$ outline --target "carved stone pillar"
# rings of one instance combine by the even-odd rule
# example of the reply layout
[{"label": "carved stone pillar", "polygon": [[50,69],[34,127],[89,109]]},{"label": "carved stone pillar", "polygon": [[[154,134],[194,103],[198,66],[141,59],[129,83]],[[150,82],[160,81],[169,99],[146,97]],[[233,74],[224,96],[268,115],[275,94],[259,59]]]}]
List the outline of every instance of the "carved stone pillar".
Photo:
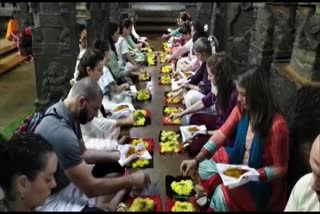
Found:
[{"label": "carved stone pillar", "polygon": [[88,46],[90,47],[95,39],[106,39],[109,22],[109,17],[110,11],[109,13],[110,7],[110,3],[96,2],[90,2],[89,4],[88,2],[89,8],[89,16],[87,20],[87,26],[88,42]]},{"label": "carved stone pillar", "polygon": [[212,14],[213,4],[212,2],[200,2],[198,3],[197,4],[197,8],[196,17],[203,25],[207,24],[209,27],[210,23]]},{"label": "carved stone pillar", "polygon": [[227,33],[226,31],[227,37],[227,43],[226,47],[227,51],[234,60],[239,63],[244,64],[248,62],[248,55],[252,28],[254,28],[255,20],[253,17],[253,3],[244,2],[242,3],[229,3],[227,10]]},{"label": "carved stone pillar", "polygon": [[286,3],[280,4],[278,3],[274,5],[273,4],[272,8],[274,15],[275,22],[274,37],[273,46],[274,44],[273,61],[276,62],[289,62],[292,54],[292,49],[294,40],[295,30],[296,7],[296,5],[287,5]]},{"label": "carved stone pillar", "polygon": [[78,52],[78,43],[76,29],[76,16],[75,3],[65,3],[51,2],[49,3],[31,3],[31,10],[34,16],[33,39],[32,37],[36,77],[37,95],[36,105],[37,111],[41,110],[49,104],[53,103],[66,96],[70,88],[70,80],[73,76]]},{"label": "carved stone pillar", "polygon": [[297,31],[293,51],[292,57],[290,63],[292,67],[299,75],[308,80],[313,81],[320,81],[320,3],[313,3],[317,6],[315,11],[313,7],[298,7],[297,14]]},{"label": "carved stone pillar", "polygon": [[249,54],[249,64],[254,64],[261,65],[267,71],[269,71],[272,60],[273,48],[273,36],[274,24],[273,15],[269,3],[254,3],[254,7],[257,7],[257,15],[254,32],[254,36],[255,38],[251,41],[250,45]]},{"label": "carved stone pillar", "polygon": [[217,2],[216,4],[215,19],[215,23],[214,27],[213,32],[219,43],[219,47],[215,50],[220,51],[225,50],[226,46],[226,42],[227,32],[226,28],[227,22],[227,5],[228,3],[221,2]]},{"label": "carved stone pillar", "polygon": [[118,23],[120,22],[120,15],[119,17],[120,11],[120,6],[119,2],[110,2],[110,21]]},{"label": "carved stone pillar", "polygon": [[32,26],[33,26],[33,19],[28,2],[20,2],[19,1],[18,6],[20,9],[18,17],[19,26],[19,30],[22,31],[27,25]]}]

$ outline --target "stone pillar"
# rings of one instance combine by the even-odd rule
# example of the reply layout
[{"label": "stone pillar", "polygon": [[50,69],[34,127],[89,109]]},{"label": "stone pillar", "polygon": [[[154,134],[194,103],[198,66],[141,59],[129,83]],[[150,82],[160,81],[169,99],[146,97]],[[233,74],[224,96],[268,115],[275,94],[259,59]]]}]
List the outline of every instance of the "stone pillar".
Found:
[{"label": "stone pillar", "polygon": [[30,11],[30,7],[28,3],[29,2],[20,2],[19,1],[18,6],[20,9],[19,14],[18,12],[18,16],[19,30],[22,31],[26,26],[27,28],[27,25],[31,26],[35,25],[33,23],[33,17],[31,12]]},{"label": "stone pillar", "polygon": [[203,25],[207,24],[209,27],[210,23],[212,14],[213,4],[212,2],[201,2],[197,3],[196,15],[196,19],[198,19]]},{"label": "stone pillar", "polygon": [[296,5],[287,5],[287,3],[279,4],[281,3],[277,3],[272,6],[275,22],[273,47],[273,62],[289,62],[292,54],[292,49],[294,41],[295,29]]},{"label": "stone pillar", "polygon": [[109,17],[110,3],[96,2],[90,2],[89,5],[89,16],[87,20],[87,25],[88,43],[88,47],[92,46],[94,40],[97,39],[106,39],[109,22]]},{"label": "stone pillar", "polygon": [[110,2],[110,21],[118,23],[120,22],[120,15],[119,17],[120,11],[120,7],[119,2]]},{"label": "stone pillar", "polygon": [[213,33],[217,39],[219,43],[219,45],[216,51],[220,51],[225,50],[226,46],[226,42],[227,32],[226,28],[227,22],[227,5],[228,3],[221,2],[217,2],[216,5],[216,11],[214,12],[215,16],[215,22],[214,26]]},{"label": "stone pillar", "polygon": [[253,3],[249,3],[229,3],[227,9],[227,15],[226,36],[227,34],[226,40],[227,44],[226,45],[226,49],[230,56],[237,62],[241,64],[246,64],[248,61],[248,55],[250,44],[251,32],[255,25],[255,18],[253,18]]},{"label": "stone pillar", "polygon": [[303,78],[311,81],[320,81],[320,3],[313,3],[317,6],[315,11],[313,7],[298,7],[297,16],[297,21],[298,25],[296,29],[296,36],[293,51],[292,57],[290,63],[291,67]]},{"label": "stone pillar", "polygon": [[70,80],[73,76],[78,52],[78,43],[76,29],[76,16],[75,3],[65,3],[52,2],[48,3],[31,3],[30,6],[34,16],[33,39],[32,37],[36,77],[37,94],[36,107],[38,112],[49,104],[56,102],[61,98],[66,97],[71,87],[70,84]]},{"label": "stone pillar", "polygon": [[257,7],[257,15],[254,32],[254,36],[255,38],[251,41],[250,45],[249,54],[249,58],[248,60],[249,64],[254,64],[261,65],[267,71],[269,71],[272,60],[273,48],[273,38],[274,24],[273,15],[269,3],[254,3],[254,7]]}]

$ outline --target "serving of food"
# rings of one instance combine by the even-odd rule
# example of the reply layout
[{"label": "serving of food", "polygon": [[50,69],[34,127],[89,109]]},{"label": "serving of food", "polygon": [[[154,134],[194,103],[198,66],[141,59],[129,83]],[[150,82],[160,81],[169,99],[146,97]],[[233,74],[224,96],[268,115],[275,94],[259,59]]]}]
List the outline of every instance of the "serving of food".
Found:
[{"label": "serving of food", "polygon": [[187,129],[191,134],[192,135],[200,130],[195,126],[191,126],[193,127],[190,127]]},{"label": "serving of food", "polygon": [[161,69],[161,73],[167,74],[172,72],[172,67],[169,65],[164,65],[166,66],[162,66]]},{"label": "serving of food", "polygon": [[196,211],[196,210],[193,204],[189,202],[176,201],[174,205],[171,210],[173,212],[192,212]]},{"label": "serving of food", "polygon": [[153,66],[156,65],[156,55],[151,53],[148,53],[147,56],[147,61],[149,66]]},{"label": "serving of food", "polygon": [[182,180],[178,182],[177,181],[173,181],[171,184],[171,187],[173,191],[177,194],[181,196],[189,196],[194,188],[192,180]]},{"label": "serving of food", "polygon": [[152,199],[148,198],[147,198],[138,197],[134,199],[129,209],[129,211],[136,212],[150,212],[154,211],[155,207],[155,203]]},{"label": "serving of food", "polygon": [[181,104],[183,99],[183,97],[181,95],[175,96],[174,97],[172,92],[169,92],[165,94],[165,103],[168,104]]},{"label": "serving of food", "polygon": [[178,153],[182,151],[182,146],[180,142],[179,143],[180,135],[180,134],[176,132],[172,131],[161,131],[160,134],[160,153]]},{"label": "serving of food", "polygon": [[134,125],[137,126],[142,126],[146,125],[147,119],[149,119],[150,115],[148,111],[143,109],[144,110],[136,110],[134,113]]},{"label": "serving of food", "polygon": [[182,107],[166,106],[164,107],[164,111],[163,111],[165,116],[169,116],[173,114],[182,112],[184,109]]},{"label": "serving of food", "polygon": [[125,158],[127,158],[134,154],[139,155],[143,155],[141,154],[145,151],[143,150],[138,150],[134,147],[130,147],[128,151],[125,156],[127,157]]},{"label": "serving of food", "polygon": [[161,63],[165,63],[166,61],[166,59],[167,53],[163,51],[160,53],[160,61]]},{"label": "serving of food", "polygon": [[138,97],[136,97],[138,101],[143,101],[152,99],[151,98],[151,94],[149,90],[145,89],[142,89],[138,91],[137,96]]},{"label": "serving of food", "polygon": [[160,84],[165,85],[170,85],[171,83],[171,76],[167,74],[163,75],[162,75],[160,79]]},{"label": "serving of food", "polygon": [[249,170],[239,168],[233,167],[231,167],[227,169],[222,173],[225,175],[233,178],[238,179],[245,173],[249,171]]},{"label": "serving of food", "polygon": [[181,123],[181,118],[179,118],[173,119],[168,116],[164,116],[163,119],[163,124],[166,125],[180,125]]},{"label": "serving of food", "polygon": [[128,109],[130,107],[127,105],[120,105],[114,109],[114,112],[119,112],[125,109]]},{"label": "serving of food", "polygon": [[180,133],[179,133],[172,131],[161,131],[160,134],[160,140],[161,142],[174,141],[179,141],[180,135],[181,137]]},{"label": "serving of food", "polygon": [[149,81],[151,78],[151,76],[149,72],[145,71],[141,71],[139,75],[139,80],[145,81]]}]

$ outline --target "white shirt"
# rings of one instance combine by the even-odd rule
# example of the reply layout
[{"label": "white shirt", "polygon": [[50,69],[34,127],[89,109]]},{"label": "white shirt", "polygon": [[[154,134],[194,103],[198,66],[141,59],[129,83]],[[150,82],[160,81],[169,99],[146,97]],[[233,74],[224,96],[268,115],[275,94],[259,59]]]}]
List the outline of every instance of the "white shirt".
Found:
[{"label": "white shirt", "polygon": [[118,61],[119,65],[120,68],[124,68],[126,65],[126,58],[125,60],[124,55],[128,53],[129,51],[128,44],[126,40],[123,36],[120,36],[116,44],[115,45],[118,57]]},{"label": "white shirt", "polygon": [[115,82],[115,81],[112,75],[110,70],[105,66],[103,68],[103,73],[99,80],[98,79],[98,83],[100,87],[103,92],[104,93],[105,93],[105,89],[110,83]]},{"label": "white shirt", "polygon": [[311,188],[312,173],[311,173],[304,175],[295,185],[291,193],[285,209],[285,211],[320,211],[320,202],[315,191]]}]

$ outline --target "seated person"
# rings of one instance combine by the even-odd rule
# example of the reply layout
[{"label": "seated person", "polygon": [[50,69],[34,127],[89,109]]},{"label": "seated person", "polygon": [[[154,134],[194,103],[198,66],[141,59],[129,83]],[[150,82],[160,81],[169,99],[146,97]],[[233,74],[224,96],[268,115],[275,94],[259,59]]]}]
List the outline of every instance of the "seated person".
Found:
[{"label": "seated person", "polygon": [[[221,127],[228,117],[235,106],[237,102],[238,94],[232,77],[235,70],[235,66],[232,60],[224,53],[216,53],[208,59],[207,63],[208,79],[212,82],[211,91],[201,100],[195,103],[180,113],[170,115],[172,119],[180,118],[186,115],[194,113],[191,117],[190,121],[184,122],[184,125],[205,125],[208,131],[208,135],[201,135],[195,138],[193,138],[189,149],[192,156],[194,156],[198,154],[203,146],[214,132]],[[206,108],[211,108],[208,112],[197,113]]]},{"label": "seated person", "polygon": [[303,176],[296,184],[292,190],[291,194],[286,206],[285,211],[293,212],[297,211],[308,212],[313,211],[315,212],[320,211],[320,154],[320,135],[318,135],[313,143],[310,154],[310,164],[312,172]]},{"label": "seated person", "polygon": [[[133,24],[131,20],[127,18],[125,18],[125,19],[121,21],[120,30],[121,33],[121,27],[122,29],[122,35],[124,38],[127,44],[127,46],[131,56],[132,56],[134,62],[138,63],[142,63],[146,60],[145,59],[144,53],[141,52],[142,44],[143,43],[138,44],[134,43],[134,42],[131,37],[132,28]],[[118,42],[120,41],[119,46],[119,48],[121,51],[126,49],[127,48],[122,46],[125,45],[126,47],[126,44],[124,44],[122,39],[120,35]],[[127,59],[128,61],[130,60],[128,59]]]},{"label": "seated person", "polygon": [[128,72],[128,73],[124,74],[130,76],[128,77],[138,76],[138,73],[134,71],[139,71],[140,67],[135,60],[134,60],[132,55],[129,50],[129,45],[126,39],[130,34],[132,25],[131,21],[129,19],[125,19],[121,22],[119,30],[120,35],[115,45],[118,58],[118,62],[121,69]]},{"label": "seated person", "polygon": [[[284,209],[287,198],[287,174],[289,154],[289,133],[286,121],[282,115],[280,114],[274,101],[269,82],[265,80],[264,72],[260,67],[254,66],[248,69],[245,73],[241,74],[237,80],[238,99],[239,103],[233,110],[226,121],[204,146],[201,151],[194,159],[183,161],[181,165],[181,171],[185,176],[190,169],[196,167],[199,163],[199,169],[200,185],[196,185],[196,191],[202,191],[209,197],[211,197],[209,211],[279,211]],[[216,163],[235,164],[243,164],[256,169],[259,174],[259,181],[255,182],[250,182],[241,186],[230,189],[224,185],[217,170]],[[235,133],[235,140],[232,146],[226,144]]]},{"label": "seated person", "polygon": [[0,202],[0,212],[10,212],[23,212],[34,211],[34,208],[44,203],[50,194],[52,189],[56,187],[56,183],[54,175],[57,169],[57,157],[51,145],[44,141],[41,137],[31,133],[25,134],[17,134],[5,143],[5,141],[0,143],[0,167],[2,171],[0,174],[0,185],[4,192],[4,198]]},{"label": "seated person", "polygon": [[5,38],[10,41],[17,41],[17,37],[19,32],[19,25],[18,23],[16,11],[13,11],[12,15],[9,20],[7,25],[7,29]]},{"label": "seated person", "polygon": [[182,84],[180,89],[175,93],[175,95],[184,94],[184,101],[187,108],[188,108],[195,103],[199,101],[208,94],[211,90],[211,83],[209,79],[208,80],[208,75],[206,63],[210,56],[212,56],[212,48],[210,43],[207,37],[201,37],[195,42],[194,47],[195,54],[198,59],[201,63],[200,67],[198,69],[194,75],[189,78],[189,80]]},{"label": "seated person", "polygon": [[[118,86],[114,76],[114,75],[110,68],[108,64],[110,60],[111,56],[111,50],[107,41],[98,40],[94,40],[93,47],[98,50],[105,54],[104,62],[103,73],[98,82],[105,95],[104,98],[108,99],[108,103],[132,103],[132,100],[130,96],[126,90],[130,87],[129,83],[123,83],[119,85]],[[103,101],[104,105],[105,107],[105,101],[104,103]]]},{"label": "seated person", "polygon": [[[92,121],[81,125],[81,129],[86,147],[90,149],[108,150],[110,151],[117,150],[118,144],[117,140],[119,136],[120,132],[120,127],[123,126],[133,125],[133,114],[131,113],[125,115],[125,118],[115,119],[106,118],[102,109],[98,114]],[[102,75],[103,69],[103,61],[105,58],[105,54],[96,49],[88,49],[85,53],[81,59],[78,67],[79,73],[77,80],[78,81],[85,77],[89,77],[95,81],[99,82]],[[123,143],[123,140],[119,141]]]},{"label": "seated person", "polygon": [[181,34],[179,30],[182,25],[187,22],[191,22],[191,18],[190,14],[185,11],[180,11],[180,15],[177,19],[178,28],[177,28],[174,30],[169,29],[169,34],[163,34],[162,38],[179,37],[181,36]]},{"label": "seated person", "polygon": [[[53,115],[43,118],[35,130],[35,133],[40,135],[52,146],[58,157],[59,166],[55,176],[57,182],[57,186],[53,192],[42,206],[37,207],[37,211],[85,211],[93,207],[114,211],[116,207],[129,189],[133,187],[142,188],[149,184],[150,180],[149,176],[140,172],[132,173],[126,176],[109,178],[111,177],[104,177],[114,171],[111,164],[118,161],[120,156],[119,152],[109,152],[91,149],[87,149],[83,141],[80,125],[91,121],[97,114],[101,106],[103,94],[97,82],[89,77],[85,77],[74,84],[69,93],[66,99],[59,101],[45,112]],[[91,164],[95,164],[94,168]]]},{"label": "seated person", "polygon": [[132,31],[131,36],[134,42],[137,43],[141,43],[145,45],[146,46],[148,45],[147,41],[147,37],[140,37],[137,33],[135,29],[135,25],[138,20],[138,15],[139,14],[135,13],[133,14],[132,14],[130,19],[132,22],[133,23],[132,27]]},{"label": "seated person", "polygon": [[32,31],[31,27],[27,25],[27,27],[23,29],[24,30],[20,33],[18,33],[17,40],[17,45],[19,52],[21,56],[28,56],[31,61],[33,57],[32,56]]}]

